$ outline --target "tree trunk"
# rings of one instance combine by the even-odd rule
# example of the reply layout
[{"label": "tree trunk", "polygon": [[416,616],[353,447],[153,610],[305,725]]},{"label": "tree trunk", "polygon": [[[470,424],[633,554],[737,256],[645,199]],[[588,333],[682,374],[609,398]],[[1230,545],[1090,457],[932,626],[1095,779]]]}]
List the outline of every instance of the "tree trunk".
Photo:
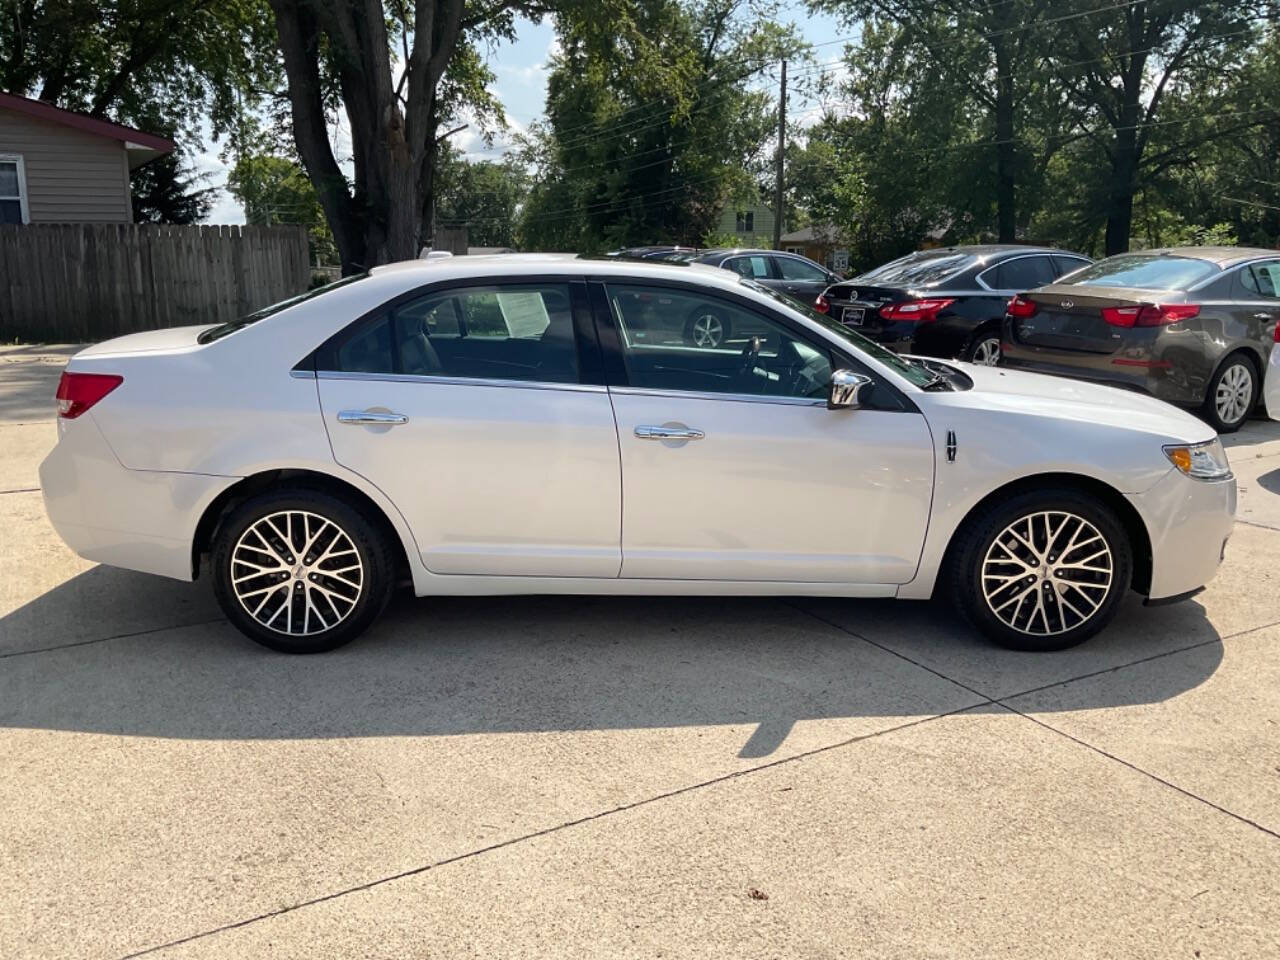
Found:
[{"label": "tree trunk", "polygon": [[1014,87],[1013,70],[1003,36],[993,40],[997,73],[995,105],[995,122],[997,179],[996,190],[998,237],[1000,243],[1013,243],[1016,239],[1016,145],[1014,141]]},{"label": "tree trunk", "polygon": [[[1108,197],[1105,237],[1105,255],[1110,256],[1127,251],[1129,247],[1133,214],[1133,201],[1140,159],[1138,125],[1141,112],[1141,98],[1146,56],[1135,52],[1131,57],[1122,79],[1123,91],[1113,145],[1110,153],[1111,169]],[[1133,35],[1135,50],[1141,40],[1141,35]]]}]

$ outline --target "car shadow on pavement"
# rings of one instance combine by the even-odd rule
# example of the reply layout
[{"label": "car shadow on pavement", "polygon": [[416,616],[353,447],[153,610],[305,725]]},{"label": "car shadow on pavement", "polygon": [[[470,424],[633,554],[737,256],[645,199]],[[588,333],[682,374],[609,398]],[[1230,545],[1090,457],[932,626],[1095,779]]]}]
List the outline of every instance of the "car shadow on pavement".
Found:
[{"label": "car shadow on pavement", "polygon": [[[1197,686],[1214,673],[1222,657],[1217,633],[1194,601],[1174,608],[1126,609],[1110,631],[1084,647],[1058,654],[1022,654],[991,647],[939,604],[884,601],[708,598],[510,597],[396,599],[378,624],[352,645],[327,654],[302,658],[277,654],[249,642],[220,617],[205,582],[188,585],[96,566],[0,619],[0,726],[186,739],[303,739],[753,725],[739,756],[760,758],[776,751],[799,721],[834,718],[902,718],[902,722],[990,703],[1005,697],[1201,644],[1177,666],[1127,684],[1099,686],[1097,700],[1076,699],[1084,709],[1162,701]],[[90,629],[69,637],[64,628],[68,610],[96,610]],[[109,608],[94,603],[101,597],[116,598]],[[893,721],[863,727],[886,729]]]}]

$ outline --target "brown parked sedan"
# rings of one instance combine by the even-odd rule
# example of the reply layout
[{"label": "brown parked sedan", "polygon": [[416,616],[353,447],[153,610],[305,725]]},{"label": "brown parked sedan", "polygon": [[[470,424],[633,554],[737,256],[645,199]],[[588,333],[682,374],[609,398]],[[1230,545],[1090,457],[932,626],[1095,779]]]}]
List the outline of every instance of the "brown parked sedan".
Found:
[{"label": "brown parked sedan", "polygon": [[1121,254],[1083,268],[1052,284],[1014,297],[1009,304],[1002,336],[1002,365],[1101,382],[1139,390],[1178,405],[1202,408],[1204,417],[1221,432],[1235,431],[1252,413],[1261,394],[1262,376],[1280,316],[1280,251],[1229,247],[1182,247]]}]

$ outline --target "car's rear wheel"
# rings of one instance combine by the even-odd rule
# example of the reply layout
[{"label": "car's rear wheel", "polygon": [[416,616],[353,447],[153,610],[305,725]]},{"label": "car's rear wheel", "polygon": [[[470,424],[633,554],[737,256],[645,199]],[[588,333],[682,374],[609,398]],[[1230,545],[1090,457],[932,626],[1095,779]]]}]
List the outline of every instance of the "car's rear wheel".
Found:
[{"label": "car's rear wheel", "polygon": [[1100,500],[1088,494],[1067,489],[1048,489],[1024,493],[992,504],[965,522],[951,551],[948,578],[951,595],[966,618],[992,640],[1012,649],[1042,651],[1065,649],[1080,643],[1099,632],[1114,616],[1132,575],[1132,554],[1128,537],[1113,511]]},{"label": "car's rear wheel", "polygon": [[370,625],[386,605],[394,580],[394,558],[386,536],[374,521],[340,499],[325,492],[301,489],[266,492],[237,505],[221,522],[213,540],[212,559],[215,594],[229,620],[248,637],[275,650],[292,653],[316,653],[334,649],[354,639]]},{"label": "car's rear wheel", "polygon": [[1204,404],[1205,419],[1221,433],[1235,432],[1252,413],[1258,396],[1258,375],[1254,365],[1245,354],[1236,354],[1228,357],[1210,381]]},{"label": "car's rear wheel", "polygon": [[970,345],[966,359],[974,364],[994,366],[998,365],[1001,355],[1001,343],[999,333],[993,330],[979,331]]}]

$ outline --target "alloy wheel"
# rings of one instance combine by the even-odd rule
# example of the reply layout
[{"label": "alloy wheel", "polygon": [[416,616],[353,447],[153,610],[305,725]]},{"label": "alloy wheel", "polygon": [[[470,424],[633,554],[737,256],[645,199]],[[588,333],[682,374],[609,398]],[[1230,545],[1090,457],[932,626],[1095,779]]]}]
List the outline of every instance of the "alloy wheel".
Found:
[{"label": "alloy wheel", "polygon": [[1079,515],[1065,511],[1045,511],[1024,515],[1006,526],[991,543],[982,562],[981,581],[984,601],[993,615],[1011,629],[1030,636],[1055,636],[1080,627],[1098,614],[1112,587],[1115,563],[1110,546],[1097,527]]},{"label": "alloy wheel", "polygon": [[975,345],[973,349],[971,362],[980,365],[997,366],[1001,355],[999,338],[985,338]]},{"label": "alloy wheel", "polygon": [[1245,363],[1237,362],[1226,368],[1219,380],[1215,394],[1215,407],[1218,415],[1224,423],[1233,424],[1243,420],[1250,410],[1253,398],[1254,380],[1251,369]]},{"label": "alloy wheel", "polygon": [[345,620],[357,606],[365,585],[364,568],[351,537],[335,522],[314,512],[289,510],[272,513],[251,523],[236,542],[230,557],[230,582],[237,601],[250,616],[270,630],[291,636],[309,636],[328,630]]},{"label": "alloy wheel", "polygon": [[723,324],[715,314],[704,314],[695,318],[692,325],[691,332],[693,343],[698,347],[713,348],[719,346],[723,339]]}]

